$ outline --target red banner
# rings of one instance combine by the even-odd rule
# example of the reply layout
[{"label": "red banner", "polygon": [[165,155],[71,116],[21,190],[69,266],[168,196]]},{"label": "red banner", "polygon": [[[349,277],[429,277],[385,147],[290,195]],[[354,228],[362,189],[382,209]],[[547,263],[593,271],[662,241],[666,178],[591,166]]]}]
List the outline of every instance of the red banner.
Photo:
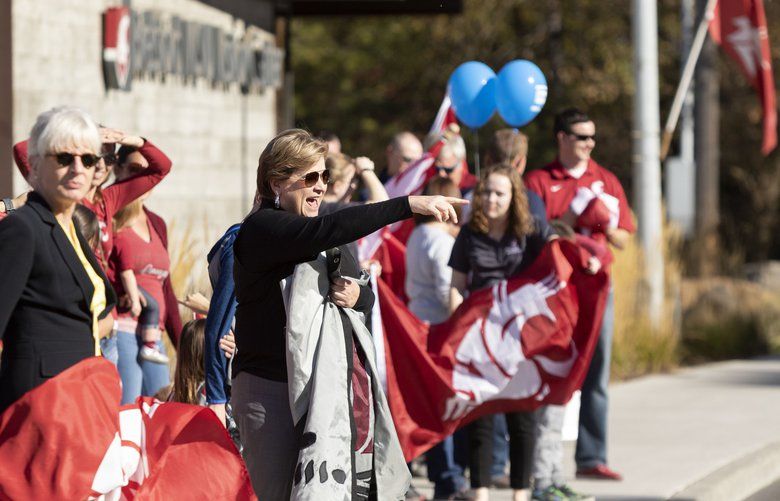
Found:
[{"label": "red banner", "polygon": [[605,274],[588,275],[582,271],[580,251],[575,244],[559,240],[548,245],[531,267],[520,275],[493,287],[472,294],[445,323],[430,327],[413,316],[383,281],[379,280],[379,298],[385,342],[388,399],[401,444],[407,459],[416,457],[465,424],[482,415],[503,412],[530,410],[546,404],[564,404],[581,385],[591,358],[599,330],[608,288],[608,280]]},{"label": "red banner", "polygon": [[225,429],[211,409],[178,403],[163,403],[150,398],[140,398],[135,404],[120,407],[121,391],[119,377],[115,367],[104,359],[95,357],[83,361],[29,392],[5,411],[0,418],[0,499],[93,499],[103,497],[114,499],[256,499],[242,460]]},{"label": "red banner", "polygon": [[720,0],[716,8],[714,18],[710,26],[710,32],[715,42],[738,63],[744,75],[756,90],[763,107],[763,131],[762,154],[767,155],[777,146],[777,121],[776,98],[768,33],[763,0]]}]

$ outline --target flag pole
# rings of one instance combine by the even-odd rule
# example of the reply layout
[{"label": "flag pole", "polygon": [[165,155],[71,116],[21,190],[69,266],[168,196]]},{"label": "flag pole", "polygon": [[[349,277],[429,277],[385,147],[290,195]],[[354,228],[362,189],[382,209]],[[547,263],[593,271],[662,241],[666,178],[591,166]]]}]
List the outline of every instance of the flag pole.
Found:
[{"label": "flag pole", "polygon": [[690,86],[694,74],[694,70],[699,58],[707,33],[710,24],[714,16],[714,12],[718,0],[708,0],[701,20],[698,27],[687,59],[682,74],[662,135],[661,148],[660,157],[662,161],[667,157],[686,94]]}]

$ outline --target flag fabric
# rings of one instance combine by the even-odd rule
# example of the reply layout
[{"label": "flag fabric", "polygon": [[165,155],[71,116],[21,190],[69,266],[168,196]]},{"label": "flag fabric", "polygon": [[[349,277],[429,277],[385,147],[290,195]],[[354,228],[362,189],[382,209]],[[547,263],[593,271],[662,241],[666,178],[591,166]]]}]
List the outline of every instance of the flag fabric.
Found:
[{"label": "flag fabric", "polygon": [[547,245],[537,260],[522,274],[484,290],[473,293],[445,323],[429,327],[411,314],[383,281],[378,281],[380,310],[385,344],[387,393],[397,432],[407,460],[418,456],[460,427],[483,415],[502,412],[527,411],[548,404],[565,404],[582,384],[597,340],[608,289],[607,274],[588,275],[581,270],[579,247],[571,242],[558,240]]},{"label": "flag fabric", "polygon": [[715,10],[714,17],[709,27],[713,40],[721,46],[727,54],[738,63],[744,75],[756,90],[763,107],[763,131],[762,154],[767,155],[777,146],[777,121],[776,98],[767,25],[763,0],[720,0]]},{"label": "flag fabric", "polygon": [[139,398],[136,403],[120,407],[121,393],[120,380],[115,367],[103,358],[95,357],[83,361],[27,393],[0,415],[0,499],[161,499],[186,498],[256,500],[242,460],[225,429],[211,410],[203,407],[176,403],[163,403],[147,397]]},{"label": "flag fabric", "polygon": [[429,134],[442,133],[448,128],[450,124],[457,124],[457,120],[454,112],[449,94],[445,94],[445,95],[432,125],[429,131]]}]

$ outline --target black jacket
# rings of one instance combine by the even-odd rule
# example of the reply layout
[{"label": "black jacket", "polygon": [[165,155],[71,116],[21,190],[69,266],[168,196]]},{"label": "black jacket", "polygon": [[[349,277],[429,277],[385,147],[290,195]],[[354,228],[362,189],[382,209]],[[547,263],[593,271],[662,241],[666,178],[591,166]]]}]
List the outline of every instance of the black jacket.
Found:
[{"label": "black jacket", "polygon": [[[350,253],[344,245],[367,235],[385,226],[412,216],[407,196],[369,205],[351,207],[326,215],[308,218],[275,209],[268,201],[245,220],[234,243],[234,274],[237,302],[235,335],[237,352],[233,365],[233,377],[243,371],[259,377],[276,381],[287,381],[285,324],[286,316],[280,285],[280,281],[293,273],[296,264],[314,260],[319,253],[334,247],[341,247],[343,256],[348,257]],[[374,299],[369,287],[361,288],[361,294],[354,309],[366,311],[371,309]],[[346,268],[358,268],[357,261],[344,259]]]},{"label": "black jacket", "polygon": [[[0,335],[3,341],[2,359],[0,363],[0,410],[4,409],[28,391],[80,361],[94,355],[94,342],[92,332],[92,318],[89,308],[94,288],[73,247],[42,196],[32,192],[26,204],[0,222],[0,323]],[[108,315],[116,302],[116,296],[88,244],[77,229],[78,238],[86,257],[102,278],[106,288],[107,306],[100,318]]]}]

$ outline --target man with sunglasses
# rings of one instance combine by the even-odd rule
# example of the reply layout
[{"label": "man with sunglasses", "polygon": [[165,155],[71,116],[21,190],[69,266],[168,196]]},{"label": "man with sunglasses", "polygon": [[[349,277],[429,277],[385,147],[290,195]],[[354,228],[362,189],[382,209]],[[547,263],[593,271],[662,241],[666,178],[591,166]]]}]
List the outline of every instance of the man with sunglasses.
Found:
[{"label": "man with sunglasses", "polygon": [[[554,136],[558,146],[558,156],[555,161],[541,169],[528,172],[525,178],[526,186],[543,198],[549,220],[562,220],[580,233],[588,236],[604,246],[608,244],[621,250],[636,227],[623,188],[615,175],[592,159],[591,155],[596,143],[596,128],[594,123],[584,112],[571,107],[556,115],[554,125]],[[577,476],[620,481],[621,475],[608,467],[606,455],[608,397],[607,392],[614,325],[614,297],[611,289],[605,307],[599,338],[582,389],[578,439],[576,451]],[[537,451],[539,455],[552,452]],[[607,265],[604,270],[609,273]]]}]

